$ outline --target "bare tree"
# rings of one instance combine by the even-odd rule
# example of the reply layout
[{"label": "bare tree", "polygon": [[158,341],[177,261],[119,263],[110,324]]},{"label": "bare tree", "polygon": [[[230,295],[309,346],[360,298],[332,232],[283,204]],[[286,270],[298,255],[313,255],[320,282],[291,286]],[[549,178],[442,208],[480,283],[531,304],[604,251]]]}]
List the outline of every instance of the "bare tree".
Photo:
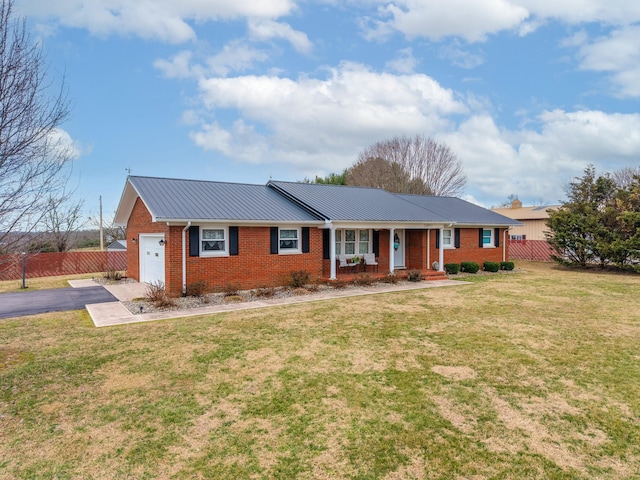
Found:
[{"label": "bare tree", "polygon": [[27,30],[26,19],[13,18],[13,0],[0,0],[0,245],[9,251],[14,247],[39,224],[46,210],[50,198],[64,195],[64,186],[69,176],[65,168],[72,157],[72,149],[62,138],[59,126],[69,117],[69,107],[63,78],[58,93],[50,97],[48,93],[54,84],[47,79],[48,71],[41,46],[33,42]]},{"label": "bare tree", "polygon": [[76,233],[85,226],[87,222],[83,217],[82,212],[84,201],[71,202],[67,201],[66,196],[62,198],[49,197],[48,205],[42,220],[42,226],[48,242],[52,245],[55,251],[60,252],[65,252],[76,246]]},{"label": "bare tree", "polygon": [[626,188],[632,184],[635,177],[640,177],[640,167],[626,167],[612,172],[611,176],[615,183],[619,188]]},{"label": "bare tree", "polygon": [[447,196],[459,196],[463,191],[466,181],[461,162],[446,144],[442,144],[420,134],[413,137],[397,137],[374,144],[363,151],[354,165],[346,173],[346,184],[351,185],[371,186],[385,189],[392,192]]}]

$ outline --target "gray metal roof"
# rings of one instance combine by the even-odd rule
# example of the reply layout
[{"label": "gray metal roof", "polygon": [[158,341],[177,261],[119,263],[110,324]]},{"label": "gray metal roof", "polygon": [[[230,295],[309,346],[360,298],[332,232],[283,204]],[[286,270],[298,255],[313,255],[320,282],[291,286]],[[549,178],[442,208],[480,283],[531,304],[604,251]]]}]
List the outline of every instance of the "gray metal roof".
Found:
[{"label": "gray metal roof", "polygon": [[455,197],[411,195],[405,194],[397,194],[396,196],[416,205],[420,207],[428,209],[452,219],[455,224],[461,224],[483,226],[515,226],[522,225],[522,223],[492,211],[466,201]]},{"label": "gray metal roof", "polygon": [[406,201],[400,197],[380,189],[372,188],[335,185],[269,181],[268,185],[281,192],[293,200],[297,201],[331,221],[380,222],[451,223],[451,217],[441,212],[436,212]]},{"label": "gray metal roof", "polygon": [[219,220],[283,222],[317,222],[321,219],[297,205],[289,201],[272,189],[264,185],[243,184],[207,181],[130,176],[128,180],[149,210],[154,220],[201,220],[205,221]]}]

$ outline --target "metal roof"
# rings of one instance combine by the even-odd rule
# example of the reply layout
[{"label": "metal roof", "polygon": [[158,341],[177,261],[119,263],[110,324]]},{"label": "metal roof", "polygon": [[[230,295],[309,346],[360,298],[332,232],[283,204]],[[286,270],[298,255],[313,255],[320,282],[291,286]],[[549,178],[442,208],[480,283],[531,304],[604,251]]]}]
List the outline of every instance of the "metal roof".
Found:
[{"label": "metal roof", "polygon": [[561,206],[557,205],[548,205],[546,206],[537,206],[514,208],[509,207],[507,208],[495,208],[493,211],[502,215],[518,220],[544,220],[550,217],[547,210],[556,210]]},{"label": "metal roof", "polygon": [[455,197],[437,196],[429,196],[402,194],[395,195],[404,200],[420,207],[425,208],[452,219],[452,223],[459,224],[485,226],[517,226],[522,224],[516,220],[510,218],[461,199]]},{"label": "metal roof", "polygon": [[286,199],[275,191],[265,185],[241,184],[210,181],[173,179],[135,176],[130,176],[127,181],[135,190],[147,207],[155,221],[174,221],[187,220],[214,221],[218,220],[229,221],[304,222],[317,222],[321,219]]},{"label": "metal roof", "polygon": [[451,217],[444,213],[434,211],[404,200],[400,197],[380,189],[337,185],[269,181],[267,185],[272,187],[291,199],[303,205],[327,219],[333,221],[371,222],[447,223],[451,223]]}]

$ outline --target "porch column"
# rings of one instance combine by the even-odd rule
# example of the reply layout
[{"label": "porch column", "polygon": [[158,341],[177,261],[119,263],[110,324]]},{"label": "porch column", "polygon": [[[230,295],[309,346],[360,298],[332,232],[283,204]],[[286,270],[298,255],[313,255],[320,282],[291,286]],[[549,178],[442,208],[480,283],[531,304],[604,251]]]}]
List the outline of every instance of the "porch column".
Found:
[{"label": "porch column", "polygon": [[395,265],[394,264],[394,236],[395,230],[394,228],[390,228],[389,241],[389,270],[390,274],[393,274]]},{"label": "porch column", "polygon": [[335,242],[335,228],[332,224],[329,229],[330,235],[329,245],[330,267],[330,280],[337,280],[336,271],[336,265]]},{"label": "porch column", "polygon": [[438,262],[439,266],[438,271],[443,272],[444,270],[444,242],[443,237],[444,239],[443,231],[444,233],[444,227],[440,227],[438,230],[439,240],[439,258]]},{"label": "porch column", "polygon": [[430,258],[430,230],[432,229],[427,229],[427,239],[426,244],[427,264],[427,269],[431,269],[432,268]]}]

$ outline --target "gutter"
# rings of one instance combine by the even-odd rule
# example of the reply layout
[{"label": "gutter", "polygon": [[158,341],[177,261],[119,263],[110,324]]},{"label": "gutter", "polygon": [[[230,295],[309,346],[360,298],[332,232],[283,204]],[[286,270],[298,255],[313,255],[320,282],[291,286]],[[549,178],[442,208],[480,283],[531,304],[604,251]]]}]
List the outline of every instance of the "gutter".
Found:
[{"label": "gutter", "polygon": [[186,269],[186,231],[191,227],[191,222],[190,220],[182,231],[182,296],[185,297],[186,295],[186,287],[187,283],[186,282],[187,278]]}]

